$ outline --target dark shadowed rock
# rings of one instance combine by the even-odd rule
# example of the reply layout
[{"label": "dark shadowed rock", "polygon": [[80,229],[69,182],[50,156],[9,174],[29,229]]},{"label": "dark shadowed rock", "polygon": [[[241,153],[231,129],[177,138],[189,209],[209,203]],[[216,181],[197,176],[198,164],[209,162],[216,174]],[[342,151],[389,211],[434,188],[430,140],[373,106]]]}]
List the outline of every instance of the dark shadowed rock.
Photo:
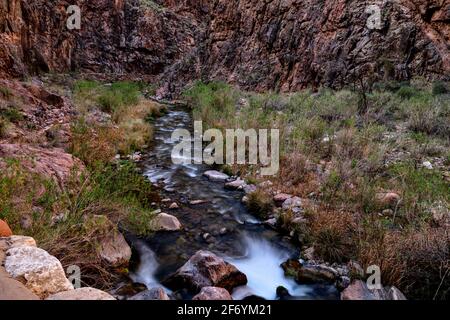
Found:
[{"label": "dark shadowed rock", "polygon": [[294,277],[296,281],[303,284],[320,283],[333,283],[337,279],[338,275],[337,271],[330,267],[323,265],[315,265],[309,264],[303,265],[297,260],[290,259],[281,265],[287,276]]}]

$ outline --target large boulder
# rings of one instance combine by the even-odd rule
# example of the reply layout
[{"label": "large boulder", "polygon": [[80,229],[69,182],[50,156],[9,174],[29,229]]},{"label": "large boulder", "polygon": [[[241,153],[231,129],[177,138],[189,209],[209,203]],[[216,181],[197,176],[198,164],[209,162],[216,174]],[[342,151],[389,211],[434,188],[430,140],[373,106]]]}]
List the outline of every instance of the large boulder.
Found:
[{"label": "large boulder", "polygon": [[217,287],[205,287],[201,289],[200,293],[193,297],[193,300],[233,300],[231,295],[230,294],[226,289]]},{"label": "large boulder", "polygon": [[247,277],[235,267],[213,253],[206,251],[198,251],[195,255],[190,258],[188,262],[162,283],[167,287],[174,290],[185,288],[192,292],[196,293],[205,287],[220,287],[231,291],[236,287],[247,284]]},{"label": "large boulder", "polygon": [[46,300],[116,300],[114,297],[107,293],[98,289],[93,288],[89,287],[83,287],[85,288],[80,288],[73,290],[62,292],[57,293],[49,296]]},{"label": "large boulder", "polygon": [[0,238],[0,250],[2,250],[6,251],[12,248],[25,246],[36,247],[36,242],[32,237],[22,236],[10,236],[12,237],[8,237]]},{"label": "large boulder", "polygon": [[0,266],[0,301],[7,300],[39,300],[39,297],[33,293],[20,282],[16,280],[11,278],[9,274],[6,272],[4,268]]},{"label": "large boulder", "polygon": [[130,298],[129,300],[170,300],[170,298],[167,294],[163,288],[159,287],[155,288],[154,288],[139,293]]},{"label": "large boulder", "polygon": [[128,265],[129,261],[131,258],[132,252],[130,247],[126,241],[123,235],[119,232],[113,232],[101,239],[100,244],[99,253],[102,259],[106,261],[109,265],[113,267],[117,267],[125,265]]},{"label": "large boulder", "polygon": [[27,246],[36,247],[36,243],[34,239],[30,237],[20,236],[13,236],[9,237],[6,237],[0,238],[0,265],[1,265],[5,257],[6,251],[7,251],[12,248],[16,247]]},{"label": "large boulder", "polygon": [[157,231],[176,231],[181,230],[182,226],[178,219],[174,216],[166,213],[160,213],[154,218],[153,219],[151,223],[152,230]]},{"label": "large boulder", "polygon": [[9,237],[13,234],[9,226],[5,221],[0,219],[0,237]]},{"label": "large boulder", "polygon": [[62,266],[59,260],[47,253],[46,251],[39,248],[28,246],[22,246],[9,249],[6,253],[5,266],[6,271],[14,278],[19,279],[23,279],[25,286],[42,298],[52,294],[64,291],[73,290],[73,286],[66,277]]},{"label": "large boulder", "polygon": [[0,169],[7,165],[1,160],[9,158],[19,160],[22,166],[29,171],[40,175],[48,179],[52,179],[60,186],[64,185],[73,175],[74,170],[84,171],[84,166],[80,160],[67,153],[63,149],[55,148],[45,148],[23,144],[0,144]]},{"label": "large boulder", "polygon": [[354,280],[341,294],[341,300],[379,300],[368,288],[365,282],[364,282],[360,280]]},{"label": "large boulder", "polygon": [[341,299],[344,300],[407,300],[406,298],[400,290],[394,286],[390,287],[386,287],[379,289],[375,289],[373,290],[369,289],[366,283],[360,280],[354,280],[341,294]]}]

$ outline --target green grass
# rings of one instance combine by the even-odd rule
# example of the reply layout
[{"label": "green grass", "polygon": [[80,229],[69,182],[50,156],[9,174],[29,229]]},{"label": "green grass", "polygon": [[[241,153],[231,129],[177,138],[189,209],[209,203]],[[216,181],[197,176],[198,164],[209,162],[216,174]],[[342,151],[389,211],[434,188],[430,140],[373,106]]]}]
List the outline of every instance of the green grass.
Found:
[{"label": "green grass", "polygon": [[411,223],[416,224],[430,218],[430,209],[435,203],[440,202],[450,204],[450,188],[449,183],[444,180],[441,173],[436,170],[431,170],[416,167],[412,162],[406,162],[393,165],[389,168],[388,173],[392,179],[390,182],[397,186],[398,189],[401,190],[403,204],[400,209],[400,213]]},{"label": "green grass", "polygon": [[137,104],[139,100],[140,92],[139,85],[135,83],[129,82],[118,82],[113,84],[109,87],[105,88],[98,98],[98,103],[100,104],[102,111],[110,113],[118,112],[119,108]]},{"label": "green grass", "polygon": [[409,99],[415,96],[418,92],[418,90],[412,87],[408,86],[403,86],[397,91],[397,95],[403,99]]},{"label": "green grass", "polygon": [[432,91],[433,95],[439,95],[446,94],[450,92],[450,90],[447,84],[441,81],[438,81],[433,83]]},{"label": "green grass", "polygon": [[[43,249],[60,259],[64,267],[76,264],[82,269],[82,281],[86,285],[109,289],[118,275],[98,255],[99,242],[102,236],[117,232],[118,225],[138,235],[147,235],[151,232],[150,221],[154,216],[151,204],[157,197],[148,181],[137,172],[134,164],[126,161],[116,165],[106,164],[82,172],[74,170],[73,174],[62,190],[52,181],[24,170],[18,161],[8,160],[0,178],[0,219],[6,220],[16,234],[32,236]],[[24,231],[20,224],[22,217],[32,215],[32,226]],[[55,214],[62,214],[62,219],[54,220]]]},{"label": "green grass", "polygon": [[4,109],[1,109],[0,107],[0,117],[2,117],[12,123],[17,123],[23,120],[23,115],[16,109],[18,108],[12,105],[11,105]]},{"label": "green grass", "polygon": [[12,97],[12,93],[10,89],[6,87],[0,86],[0,95],[4,98],[8,100],[9,99]]},{"label": "green grass", "polygon": [[99,82],[90,80],[80,80],[75,83],[74,86],[75,101],[79,104],[93,104],[97,105],[105,112],[112,113],[117,112],[122,108],[137,104],[139,100],[142,84],[126,81],[117,82],[110,84],[103,84]]}]

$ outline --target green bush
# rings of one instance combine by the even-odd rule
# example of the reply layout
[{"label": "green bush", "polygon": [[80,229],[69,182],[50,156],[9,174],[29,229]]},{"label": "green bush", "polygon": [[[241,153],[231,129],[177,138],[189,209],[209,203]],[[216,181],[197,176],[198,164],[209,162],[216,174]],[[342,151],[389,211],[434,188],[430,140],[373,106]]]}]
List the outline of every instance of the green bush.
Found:
[{"label": "green bush", "polygon": [[449,90],[447,84],[441,81],[438,81],[433,83],[432,91],[433,95],[439,95],[449,93]]},{"label": "green bush", "polygon": [[403,86],[397,91],[397,95],[401,98],[404,99],[409,99],[413,97],[417,94],[418,90],[412,87],[408,86]]},{"label": "green bush", "polygon": [[98,102],[102,109],[102,111],[110,113],[117,111],[121,107],[133,105],[137,104],[139,100],[140,90],[138,84],[130,82],[117,82],[108,87],[103,91],[98,98]]},{"label": "green bush", "polygon": [[99,82],[91,80],[82,80],[75,82],[74,89],[75,94],[90,92],[91,91],[99,88],[101,85]]},{"label": "green bush", "polygon": [[22,120],[23,120],[23,115],[19,112],[15,106],[10,106],[5,109],[0,109],[0,116],[12,123],[17,123]]}]

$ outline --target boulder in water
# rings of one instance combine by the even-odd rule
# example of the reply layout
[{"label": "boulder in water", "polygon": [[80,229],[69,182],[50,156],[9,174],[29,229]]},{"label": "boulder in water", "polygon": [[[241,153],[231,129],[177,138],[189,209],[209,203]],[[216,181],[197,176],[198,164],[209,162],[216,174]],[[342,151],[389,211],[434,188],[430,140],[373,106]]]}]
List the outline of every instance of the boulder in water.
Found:
[{"label": "boulder in water", "polygon": [[194,293],[198,292],[204,287],[220,287],[231,291],[236,287],[247,284],[247,278],[245,274],[241,272],[234,266],[225,261],[221,258],[210,252],[206,251],[198,251],[190,260],[162,283],[170,289],[177,290],[185,288]]},{"label": "boulder in water", "polygon": [[246,186],[246,182],[243,180],[239,178],[236,180],[232,181],[225,184],[225,188],[231,190],[241,190]]},{"label": "boulder in water", "polygon": [[213,181],[217,181],[219,182],[228,180],[230,177],[224,173],[217,171],[213,170],[209,170],[209,171],[204,172],[204,176],[206,176],[209,180]]},{"label": "boulder in water", "polygon": [[179,221],[175,216],[164,213],[159,213],[152,221],[152,229],[155,231],[177,231],[181,229],[182,227],[181,223]]}]

